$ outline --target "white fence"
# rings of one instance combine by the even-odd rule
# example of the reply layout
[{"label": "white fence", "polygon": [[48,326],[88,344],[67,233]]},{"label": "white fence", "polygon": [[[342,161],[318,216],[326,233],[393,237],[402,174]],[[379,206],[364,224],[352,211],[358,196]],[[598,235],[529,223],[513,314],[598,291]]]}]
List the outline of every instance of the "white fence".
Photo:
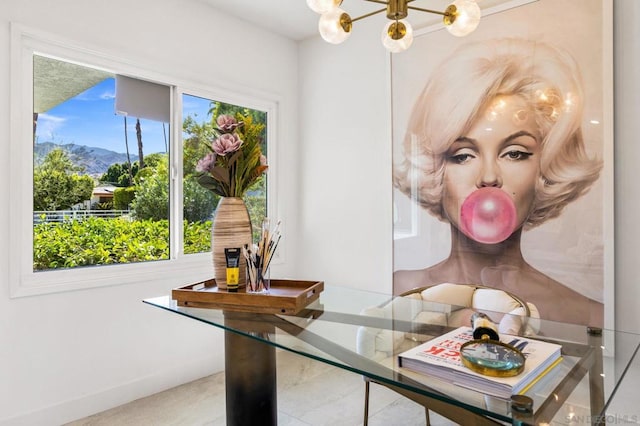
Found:
[{"label": "white fence", "polygon": [[59,210],[57,211],[33,211],[33,220],[34,224],[46,222],[57,222],[80,221],[90,217],[109,218],[129,217],[130,210]]}]

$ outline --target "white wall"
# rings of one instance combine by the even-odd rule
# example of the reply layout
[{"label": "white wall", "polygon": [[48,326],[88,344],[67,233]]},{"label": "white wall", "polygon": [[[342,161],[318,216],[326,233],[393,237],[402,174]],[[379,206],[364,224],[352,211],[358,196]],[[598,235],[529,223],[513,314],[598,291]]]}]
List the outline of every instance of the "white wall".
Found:
[{"label": "white wall", "polygon": [[638,266],[640,259],[638,244],[640,240],[640,186],[638,182],[638,161],[640,157],[640,143],[638,139],[640,132],[640,81],[640,70],[640,1],[614,0],[614,26],[615,130],[615,247],[615,271],[616,275],[615,296],[616,301],[615,312],[617,329],[640,333],[640,280],[638,272]]},{"label": "white wall", "polygon": [[305,41],[300,48],[300,77],[301,137],[300,156],[301,177],[298,207],[302,219],[296,244],[299,250],[298,273],[310,279],[321,279],[330,284],[387,292],[391,292],[392,262],[392,217],[390,119],[389,56],[379,42],[380,20],[373,18],[358,23],[358,29],[345,44],[338,46],[330,45],[318,38]]},{"label": "white wall", "polygon": [[[171,288],[187,283],[150,277],[148,282],[39,296],[10,299],[8,275],[9,204],[4,202],[0,204],[0,425],[60,424],[223,369],[223,338],[219,330],[188,319],[168,314],[140,302],[145,298],[169,294]],[[295,199],[297,141],[297,48],[294,42],[253,28],[242,22],[224,17],[198,2],[139,0],[84,1],[78,0],[2,0],[0,13],[0,154],[0,199],[8,200],[10,84],[9,73],[10,21],[77,42],[80,46],[118,57],[139,67],[190,82],[195,86],[232,86],[250,93],[254,91],[266,92],[279,98],[280,124],[277,142],[280,146],[278,188],[283,200]],[[294,233],[298,223],[294,203],[278,205],[278,212],[288,233]],[[287,263],[277,266],[279,276],[288,276],[295,251],[283,246]]]}]

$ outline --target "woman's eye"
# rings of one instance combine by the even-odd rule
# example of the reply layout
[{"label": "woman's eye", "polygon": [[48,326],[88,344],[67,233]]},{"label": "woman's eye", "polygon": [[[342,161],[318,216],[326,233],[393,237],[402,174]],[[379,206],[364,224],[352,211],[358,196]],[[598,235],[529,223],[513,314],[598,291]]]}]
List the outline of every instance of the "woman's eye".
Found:
[{"label": "woman's eye", "polygon": [[501,156],[510,160],[525,160],[529,158],[529,157],[533,155],[534,154],[529,152],[518,150],[510,150]]},{"label": "woman's eye", "polygon": [[470,159],[474,157],[472,154],[466,153],[460,153],[458,154],[454,154],[449,157],[450,161],[456,164],[463,164],[467,162]]}]

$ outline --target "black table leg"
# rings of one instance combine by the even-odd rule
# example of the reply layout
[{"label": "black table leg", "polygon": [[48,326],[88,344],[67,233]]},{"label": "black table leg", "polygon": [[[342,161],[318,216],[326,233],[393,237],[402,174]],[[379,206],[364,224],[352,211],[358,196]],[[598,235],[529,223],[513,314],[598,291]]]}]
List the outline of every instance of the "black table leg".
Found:
[{"label": "black table leg", "polygon": [[[277,426],[277,421],[276,352],[275,347],[255,339],[225,330],[225,378],[226,400],[226,426]],[[245,321],[240,315],[225,313],[225,324],[237,321]],[[257,331],[257,333],[268,333],[268,331]]]}]

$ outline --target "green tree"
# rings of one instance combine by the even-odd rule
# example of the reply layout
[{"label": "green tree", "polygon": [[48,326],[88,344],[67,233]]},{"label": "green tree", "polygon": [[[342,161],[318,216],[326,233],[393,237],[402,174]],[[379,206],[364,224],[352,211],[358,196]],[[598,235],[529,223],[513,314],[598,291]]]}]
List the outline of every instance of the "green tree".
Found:
[{"label": "green tree", "polygon": [[72,182],[70,176],[61,171],[53,170],[36,170],[34,173],[34,188],[33,193],[34,201],[33,210],[60,210],[70,208],[74,203],[72,192]]},{"label": "green tree", "polygon": [[199,159],[203,158],[210,151],[206,145],[216,136],[213,130],[213,124],[209,121],[199,125],[191,116],[187,116],[183,122],[183,132],[185,136],[183,139],[183,176],[188,177],[193,175],[195,171],[195,167]]},{"label": "green tree", "polygon": [[71,204],[75,204],[90,199],[92,195],[94,187],[94,181],[89,175],[85,175],[71,174],[72,184],[72,194],[76,201]]},{"label": "green tree", "polygon": [[76,174],[83,169],[73,165],[66,152],[61,149],[55,149],[46,156],[42,164],[34,169],[33,206],[34,210],[61,210],[68,209],[76,204],[90,199],[94,186],[93,180],[90,176]]},{"label": "green tree", "polygon": [[136,179],[137,183],[136,196],[130,205],[136,218],[142,220],[148,219],[157,220],[168,219],[169,207],[169,182],[168,163],[167,156],[163,155],[164,159],[153,168],[148,166],[144,169],[139,171]]},{"label": "green tree", "polygon": [[[127,187],[133,185],[133,182],[130,181],[129,174],[129,165],[126,163],[113,163],[107,170],[100,178],[100,182],[109,183],[118,186],[123,187]],[[133,175],[137,174],[139,167],[137,162],[134,162],[131,167]]]},{"label": "green tree", "polygon": [[61,171],[68,174],[85,171],[83,167],[74,165],[67,152],[60,148],[55,148],[47,154],[41,165],[37,169],[49,171],[54,170]]},{"label": "green tree", "polygon": [[153,153],[145,156],[144,163],[145,163],[145,167],[150,167],[154,168],[158,166],[158,164],[166,160],[167,156],[167,154],[163,153]]},{"label": "green tree", "polygon": [[143,151],[142,132],[139,118],[137,118],[135,127],[136,131],[136,135],[138,148],[138,155],[140,167],[141,169],[145,168],[144,154]]},{"label": "green tree", "polygon": [[183,181],[183,197],[184,201],[183,206],[184,220],[189,223],[202,222],[212,219],[213,213],[220,197],[199,185],[193,178],[185,178]]},{"label": "green tree", "polygon": [[128,142],[127,123],[127,115],[123,116],[124,122],[124,135],[126,151],[127,158],[127,162],[129,177],[129,184],[132,184],[134,174],[133,174],[131,158],[130,157],[129,146]]},{"label": "green tree", "polygon": [[[134,200],[130,204],[136,218],[142,220],[146,219],[159,220],[168,218],[169,187],[167,155],[163,154],[152,154],[147,157],[147,166],[136,175],[137,186]],[[185,178],[183,182],[184,200],[183,209],[184,219],[190,223],[207,221],[211,219],[219,197],[202,187],[192,178]]]}]

